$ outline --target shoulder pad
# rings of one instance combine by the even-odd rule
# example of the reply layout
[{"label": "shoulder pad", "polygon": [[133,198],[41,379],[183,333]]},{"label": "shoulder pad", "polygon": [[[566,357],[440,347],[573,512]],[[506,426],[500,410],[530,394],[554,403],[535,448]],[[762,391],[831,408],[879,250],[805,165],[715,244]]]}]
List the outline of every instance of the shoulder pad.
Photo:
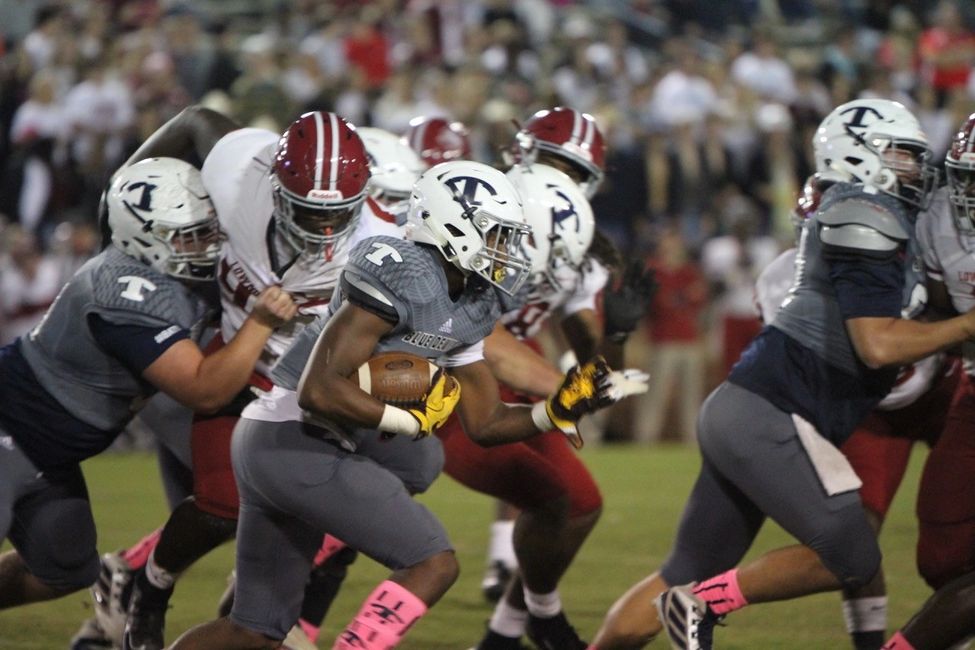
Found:
[{"label": "shoulder pad", "polygon": [[443,272],[436,259],[413,242],[386,236],[378,236],[366,239],[356,245],[351,252],[345,271],[354,274],[359,282],[368,284],[384,295],[391,304],[397,300],[413,302],[429,302],[439,295],[443,288],[440,279]]},{"label": "shoulder pad", "polygon": [[891,254],[910,239],[910,235],[901,220],[879,203],[861,198],[849,198],[834,203],[819,212],[816,217],[820,227],[820,238],[825,246],[855,251],[859,250],[870,253]]},{"label": "shoulder pad", "polygon": [[194,298],[189,290],[178,281],[113,249],[109,250],[92,273],[93,301],[98,312],[107,315],[114,322],[139,325],[175,324],[190,330],[203,315],[205,310],[202,300]]}]

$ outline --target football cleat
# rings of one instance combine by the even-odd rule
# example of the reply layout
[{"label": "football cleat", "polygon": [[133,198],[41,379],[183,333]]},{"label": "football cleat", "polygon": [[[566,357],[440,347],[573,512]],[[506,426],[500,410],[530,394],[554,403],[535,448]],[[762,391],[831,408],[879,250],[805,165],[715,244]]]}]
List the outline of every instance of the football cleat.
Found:
[{"label": "football cleat", "polygon": [[133,573],[128,564],[120,553],[105,553],[100,560],[101,567],[98,578],[90,590],[94,605],[94,617],[98,627],[107,639],[116,645],[121,645],[133,580]]},{"label": "football cleat", "polygon": [[496,603],[504,593],[508,583],[512,575],[512,571],[501,560],[494,560],[488,566],[483,577],[481,585],[482,592],[484,596],[489,602]]},{"label": "football cleat", "polygon": [[174,588],[160,589],[149,584],[142,572],[134,581],[134,587],[122,641],[122,650],[164,650],[164,640],[165,618],[169,600]]},{"label": "football cleat", "polygon": [[693,583],[671,588],[658,596],[654,601],[660,619],[674,649],[679,650],[711,650],[713,646],[713,628],[722,618],[715,614],[702,599],[692,593]]},{"label": "football cleat", "polygon": [[108,639],[95,618],[89,618],[83,622],[77,633],[72,638],[70,642],[69,650],[111,650],[115,645]]},{"label": "football cleat", "polygon": [[589,647],[588,643],[580,638],[575,630],[569,623],[563,611],[553,617],[544,617],[529,616],[527,632],[529,637],[539,650],[585,650]]}]

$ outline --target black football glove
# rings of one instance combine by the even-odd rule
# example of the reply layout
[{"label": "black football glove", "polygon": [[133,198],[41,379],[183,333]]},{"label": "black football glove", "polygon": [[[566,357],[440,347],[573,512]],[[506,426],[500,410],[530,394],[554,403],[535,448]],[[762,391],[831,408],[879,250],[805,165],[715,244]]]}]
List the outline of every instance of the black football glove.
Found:
[{"label": "black football glove", "polygon": [[627,265],[621,280],[608,285],[603,296],[604,320],[604,336],[612,342],[623,343],[629,334],[636,328],[640,321],[648,312],[658,287],[653,270],[646,268],[643,262],[632,261]]}]

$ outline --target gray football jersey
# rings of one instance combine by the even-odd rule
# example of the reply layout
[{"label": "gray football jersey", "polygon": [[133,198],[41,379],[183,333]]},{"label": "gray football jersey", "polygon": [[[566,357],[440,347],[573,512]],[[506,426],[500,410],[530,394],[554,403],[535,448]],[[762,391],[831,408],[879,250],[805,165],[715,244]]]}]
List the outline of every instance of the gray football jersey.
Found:
[{"label": "gray football jersey", "polygon": [[820,209],[804,226],[796,259],[796,274],[791,288],[772,324],[834,366],[852,374],[858,373],[857,357],[847,332],[834,291],[829,281],[829,263],[823,256],[824,248],[833,247],[875,256],[896,255],[903,250],[905,279],[902,304],[902,317],[909,318],[919,315],[927,301],[920,251],[914,232],[914,220],[900,201],[888,195],[867,193],[861,185],[842,183],[830,188],[824,195]]},{"label": "gray football jersey", "polygon": [[119,429],[130,419],[145,398],[145,384],[116,359],[104,352],[96,342],[87,325],[88,314],[97,314],[116,325],[173,326],[199,334],[208,310],[206,302],[181,282],[140,263],[113,247],[109,247],[99,255],[88,261],[64,287],[40,324],[20,341],[22,353],[42,386],[70,413],[87,424],[109,432]]},{"label": "gray football jersey", "polygon": [[447,357],[481,341],[490,334],[501,314],[497,293],[492,286],[478,280],[470,281],[456,301],[450,298],[439,251],[429,247],[390,237],[380,236],[363,240],[353,250],[327,312],[303,330],[272,370],[271,377],[276,385],[295,391],[300,377],[318,338],[331,316],[347,298],[348,292],[353,291],[369,300],[397,321],[394,329],[379,341],[375,353],[398,351],[424,357],[440,365],[449,365]]}]

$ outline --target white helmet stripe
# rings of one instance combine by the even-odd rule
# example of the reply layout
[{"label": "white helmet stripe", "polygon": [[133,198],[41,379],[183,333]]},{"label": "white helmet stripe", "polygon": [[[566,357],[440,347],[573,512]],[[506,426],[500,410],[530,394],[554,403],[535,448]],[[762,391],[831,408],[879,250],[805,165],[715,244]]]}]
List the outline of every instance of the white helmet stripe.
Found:
[{"label": "white helmet stripe", "polygon": [[331,134],[331,145],[329,185],[330,190],[337,190],[338,174],[340,163],[340,142],[339,119],[335,113],[329,113]]},{"label": "white helmet stripe", "polygon": [[581,115],[578,111],[572,111],[573,115],[573,123],[572,132],[570,138],[570,142],[577,144],[583,141],[586,124]]},{"label": "white helmet stripe", "polygon": [[321,189],[323,167],[324,165],[324,144],[323,123],[322,114],[317,111],[313,113],[315,124],[316,147],[315,152],[315,175],[313,185],[313,189]]},{"label": "white helmet stripe", "polygon": [[429,121],[425,121],[420,127],[413,130],[411,146],[415,151],[422,151],[425,133],[429,125]]}]

